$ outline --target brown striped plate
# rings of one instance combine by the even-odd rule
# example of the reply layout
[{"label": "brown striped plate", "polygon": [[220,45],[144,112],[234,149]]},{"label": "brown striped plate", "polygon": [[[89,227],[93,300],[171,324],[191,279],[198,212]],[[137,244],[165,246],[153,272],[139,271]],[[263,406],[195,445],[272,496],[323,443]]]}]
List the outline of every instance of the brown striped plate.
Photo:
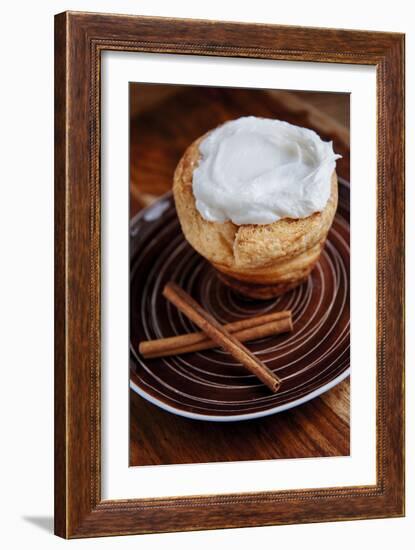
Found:
[{"label": "brown striped plate", "polygon": [[[256,301],[243,298],[235,294],[219,280],[210,264],[190,247],[181,232],[171,192],[162,197],[135,217],[130,223],[130,386],[139,395],[163,409],[189,418],[214,421],[230,421],[250,419],[273,414],[299,405],[327,391],[348,376],[350,363],[349,334],[349,184],[340,180],[339,191],[339,207],[325,247],[319,262],[306,283],[278,298],[267,301]],[[283,380],[279,393],[273,394],[226,352],[218,348],[184,355],[154,359],[143,359],[138,352],[139,341],[186,333],[198,329],[162,297],[162,290],[167,281],[175,281],[221,322],[226,323],[251,316],[291,308],[293,315],[294,331],[288,334],[269,337],[245,344]]]}]

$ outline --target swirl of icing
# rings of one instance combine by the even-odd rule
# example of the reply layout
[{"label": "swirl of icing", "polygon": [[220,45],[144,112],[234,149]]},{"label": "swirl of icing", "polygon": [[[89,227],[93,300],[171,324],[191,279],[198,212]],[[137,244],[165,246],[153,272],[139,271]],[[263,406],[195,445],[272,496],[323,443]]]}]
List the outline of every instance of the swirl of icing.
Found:
[{"label": "swirl of icing", "polygon": [[314,131],[277,120],[249,116],[227,122],[209,133],[199,146],[201,157],[193,175],[192,187],[197,209],[205,220],[222,223],[229,220],[238,225],[249,224],[269,224],[284,218],[304,218],[323,210],[327,203],[331,190],[331,177],[336,165],[336,159],[342,157],[334,153],[332,142],[324,142]]}]

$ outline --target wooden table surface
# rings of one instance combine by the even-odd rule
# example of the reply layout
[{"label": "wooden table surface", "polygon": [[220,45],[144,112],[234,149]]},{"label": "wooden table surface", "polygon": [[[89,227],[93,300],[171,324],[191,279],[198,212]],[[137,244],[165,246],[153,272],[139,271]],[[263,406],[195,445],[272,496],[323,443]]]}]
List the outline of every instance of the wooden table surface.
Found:
[{"label": "wooden table surface", "polygon": [[[324,140],[333,139],[335,151],[343,155],[337,166],[338,174],[349,181],[349,94],[333,94],[314,92],[286,92],[237,89],[130,84],[130,212],[131,216],[171,188],[174,169],[185,148],[197,137],[226,120],[248,115],[278,118],[316,130]],[[187,419],[164,411],[146,401],[130,390],[130,466],[309,457],[342,456],[350,453],[350,430],[349,426],[350,394],[349,378],[333,389],[303,405],[287,411],[257,420],[226,423],[207,422]]]}]

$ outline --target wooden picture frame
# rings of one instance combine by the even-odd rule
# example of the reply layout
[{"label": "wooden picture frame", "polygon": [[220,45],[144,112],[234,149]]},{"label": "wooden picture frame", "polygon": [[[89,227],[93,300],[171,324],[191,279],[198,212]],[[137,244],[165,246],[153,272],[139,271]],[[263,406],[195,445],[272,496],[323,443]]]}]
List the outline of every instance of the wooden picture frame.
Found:
[{"label": "wooden picture frame", "polygon": [[[67,538],[193,530],[402,516],[404,512],[404,201],[404,34],[249,24],[102,14],[64,12],[55,17],[55,409],[55,534]],[[373,65],[377,74],[377,429],[376,437],[377,477],[375,485],[237,494],[105,501],[101,500],[100,354],[100,61],[104,50],[166,53]]]}]

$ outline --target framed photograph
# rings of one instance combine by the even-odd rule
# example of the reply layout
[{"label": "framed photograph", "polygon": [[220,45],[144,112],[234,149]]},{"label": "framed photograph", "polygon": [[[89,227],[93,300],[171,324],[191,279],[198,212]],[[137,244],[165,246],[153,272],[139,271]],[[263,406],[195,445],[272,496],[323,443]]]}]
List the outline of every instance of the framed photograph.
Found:
[{"label": "framed photograph", "polygon": [[55,17],[55,533],[70,538],[404,516],[404,34],[67,12]]}]

